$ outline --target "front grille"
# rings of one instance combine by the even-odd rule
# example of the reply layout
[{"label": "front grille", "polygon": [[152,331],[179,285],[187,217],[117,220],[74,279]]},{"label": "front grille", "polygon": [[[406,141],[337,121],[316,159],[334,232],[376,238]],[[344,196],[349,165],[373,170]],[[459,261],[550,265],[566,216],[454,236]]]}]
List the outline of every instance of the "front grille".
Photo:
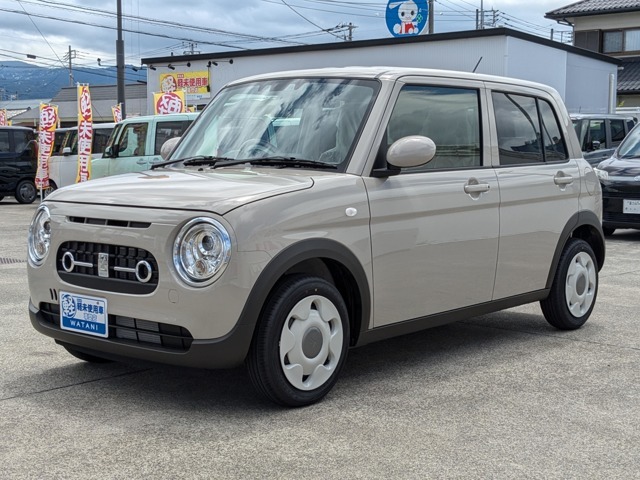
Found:
[{"label": "front grille", "polygon": [[640,214],[627,214],[619,212],[604,211],[603,214],[603,221],[613,223],[624,223],[632,225],[640,226]]},{"label": "front grille", "polygon": [[603,199],[609,198],[630,199],[628,200],[636,199],[640,199],[640,185],[636,185],[635,188],[619,189],[613,190],[608,188],[603,190],[602,197],[603,195]]},{"label": "front grille", "polygon": [[[183,327],[130,317],[108,314],[109,330],[108,340],[120,343],[144,345],[175,351],[186,351],[190,348],[193,338],[189,331]],[[60,310],[58,304],[40,303],[40,309],[43,319],[48,323],[60,329]]]},{"label": "front grille", "polygon": [[[86,287],[96,290],[134,294],[150,294],[156,289],[158,282],[158,264],[152,253],[140,248],[88,242],[69,241],[62,244],[58,250],[56,260],[58,274],[62,280],[71,284]],[[103,274],[108,276],[101,276],[98,269],[100,253],[108,256],[108,266]],[[72,256],[74,264],[71,270],[67,271],[63,262],[63,257],[68,253]],[[146,281],[148,267],[143,265],[149,264],[150,269],[150,275],[147,282],[141,280],[134,271],[140,262],[144,262],[139,271]],[[71,263],[67,257],[66,264],[67,270]],[[125,268],[129,271],[121,271]]]},{"label": "front grille", "polygon": [[145,229],[150,227],[151,223],[147,222],[139,222],[124,220],[103,219],[99,219],[87,217],[78,217],[70,216],[67,221],[74,223],[87,224],[94,225],[111,226],[127,228],[134,228]]}]

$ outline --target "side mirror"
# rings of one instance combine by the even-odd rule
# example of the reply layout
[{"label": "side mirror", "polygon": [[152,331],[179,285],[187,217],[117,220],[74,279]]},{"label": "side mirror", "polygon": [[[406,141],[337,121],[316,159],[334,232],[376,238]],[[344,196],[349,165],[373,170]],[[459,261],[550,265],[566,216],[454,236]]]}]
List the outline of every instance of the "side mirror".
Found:
[{"label": "side mirror", "polygon": [[64,147],[62,151],[63,156],[69,156],[71,153],[71,148],[69,147]]},{"label": "side mirror", "polygon": [[174,137],[164,142],[164,143],[161,148],[160,153],[163,160],[166,160],[170,155],[179,141],[180,141],[181,137]]},{"label": "side mirror", "polygon": [[400,168],[406,168],[415,167],[426,164],[432,160],[436,153],[436,144],[428,137],[416,135],[411,135],[400,139],[393,143],[389,148],[387,152],[387,162],[391,165]]},{"label": "side mirror", "polygon": [[589,147],[588,150],[590,151],[594,151],[600,149],[601,145],[601,142],[596,140],[589,142],[588,147]]},{"label": "side mirror", "polygon": [[108,158],[116,158],[118,153],[118,146],[114,144],[114,145],[106,147],[103,153],[103,157]]}]

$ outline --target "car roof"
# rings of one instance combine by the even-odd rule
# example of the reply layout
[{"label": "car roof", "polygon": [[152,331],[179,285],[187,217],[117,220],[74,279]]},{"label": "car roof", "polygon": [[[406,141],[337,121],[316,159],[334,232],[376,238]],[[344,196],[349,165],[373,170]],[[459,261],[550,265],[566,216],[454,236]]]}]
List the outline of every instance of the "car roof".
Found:
[{"label": "car roof", "polygon": [[298,70],[292,70],[262,74],[243,78],[230,82],[229,85],[240,84],[248,81],[302,77],[331,77],[342,78],[346,77],[364,79],[385,79],[393,81],[408,76],[427,76],[467,80],[474,80],[532,87],[555,93],[555,88],[540,83],[508,77],[449,70],[407,67],[379,66],[366,67],[362,66],[355,67],[340,67]]},{"label": "car roof", "polygon": [[0,126],[0,129],[17,130],[28,130],[34,132],[34,129],[30,127],[20,126]]},{"label": "car roof", "polygon": [[118,123],[125,123],[141,121],[147,121],[151,120],[155,118],[160,118],[164,120],[170,120],[176,117],[182,117],[187,116],[187,118],[194,119],[197,117],[200,112],[186,112],[184,113],[169,114],[159,115],[154,115],[138,116],[128,117],[120,122]]},{"label": "car roof", "polygon": [[593,113],[595,114],[578,113],[580,114],[570,114],[570,118],[578,120],[581,119],[625,119],[634,120],[634,117],[632,115],[624,114],[599,114]]}]

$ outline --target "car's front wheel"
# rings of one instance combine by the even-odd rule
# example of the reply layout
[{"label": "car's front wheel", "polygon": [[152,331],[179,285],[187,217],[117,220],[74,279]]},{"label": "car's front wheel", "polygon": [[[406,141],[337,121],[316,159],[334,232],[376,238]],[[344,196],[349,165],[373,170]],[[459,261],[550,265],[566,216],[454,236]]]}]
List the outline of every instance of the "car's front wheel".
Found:
[{"label": "car's front wheel", "polygon": [[37,196],[37,190],[34,183],[30,180],[22,180],[17,185],[15,193],[15,197],[18,202],[22,204],[28,204],[33,203]]},{"label": "car's front wheel", "polygon": [[588,243],[581,239],[573,238],[568,241],[560,258],[549,296],[540,303],[542,311],[547,321],[556,328],[564,330],[570,330],[579,328],[587,321],[595,305],[598,287],[598,268],[594,252]]},{"label": "car's front wheel", "polygon": [[306,275],[295,275],[287,278],[277,286],[265,307],[247,359],[247,365],[250,377],[257,390],[276,403],[287,406],[296,407],[312,404],[324,397],[335,384],[346,358],[349,339],[349,322],[347,309],[343,298],[334,285],[320,278]]}]

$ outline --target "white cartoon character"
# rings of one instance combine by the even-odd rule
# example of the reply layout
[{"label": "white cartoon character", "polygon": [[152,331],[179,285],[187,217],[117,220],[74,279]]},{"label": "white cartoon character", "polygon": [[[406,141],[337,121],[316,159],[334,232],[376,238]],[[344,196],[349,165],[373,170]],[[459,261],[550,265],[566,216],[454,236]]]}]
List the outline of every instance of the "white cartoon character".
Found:
[{"label": "white cartoon character", "polygon": [[406,1],[389,3],[389,9],[398,8],[398,16],[401,23],[394,25],[393,30],[395,34],[411,34],[418,33],[416,20],[419,11],[416,3],[412,0],[408,0]]}]

